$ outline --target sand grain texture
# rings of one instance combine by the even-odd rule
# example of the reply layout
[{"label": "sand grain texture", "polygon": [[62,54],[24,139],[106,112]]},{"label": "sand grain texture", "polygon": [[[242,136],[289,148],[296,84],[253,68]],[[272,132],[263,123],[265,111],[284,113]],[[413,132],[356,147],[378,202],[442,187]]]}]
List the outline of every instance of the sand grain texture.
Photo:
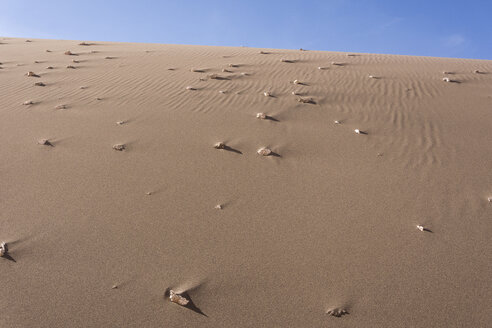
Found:
[{"label": "sand grain texture", "polygon": [[[492,194],[492,61],[420,57],[290,50],[70,41],[4,38],[1,45],[0,96],[0,181],[0,241],[6,241],[12,261],[1,257],[0,327],[484,327],[492,322],[490,303],[492,296],[492,203],[488,199]],[[170,287],[189,296],[203,314],[170,302],[163,294]],[[282,156],[259,156],[256,151],[266,146]],[[35,86],[36,78],[26,77],[26,71],[41,75],[44,87]],[[454,83],[444,83],[442,72],[452,71]],[[55,141],[53,148],[35,143],[42,138]],[[123,142],[130,147],[122,152],[110,148]],[[256,120],[257,113],[268,113],[274,119]],[[340,309],[349,313],[337,317],[326,313]],[[75,70],[66,69],[75,57],[80,63]],[[294,78],[309,85],[296,84],[296,96],[292,96]],[[228,146],[219,150],[212,148],[219,141]],[[261,96],[267,90],[275,90],[274,97]],[[53,109],[61,104],[69,104],[66,111]],[[206,75],[191,71],[198,67],[212,75]],[[418,231],[417,224],[432,232]],[[355,128],[368,134],[355,135]],[[220,202],[223,210],[213,208]]]}]

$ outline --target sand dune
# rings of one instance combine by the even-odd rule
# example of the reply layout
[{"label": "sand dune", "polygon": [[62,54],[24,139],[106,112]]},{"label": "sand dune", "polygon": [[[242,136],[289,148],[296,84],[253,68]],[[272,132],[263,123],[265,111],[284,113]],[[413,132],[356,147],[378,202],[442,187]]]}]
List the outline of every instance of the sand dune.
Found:
[{"label": "sand dune", "polygon": [[0,159],[0,232],[1,270],[0,327],[488,327],[491,321],[492,277],[492,201],[492,61],[294,50],[194,46],[2,38],[0,46]]}]

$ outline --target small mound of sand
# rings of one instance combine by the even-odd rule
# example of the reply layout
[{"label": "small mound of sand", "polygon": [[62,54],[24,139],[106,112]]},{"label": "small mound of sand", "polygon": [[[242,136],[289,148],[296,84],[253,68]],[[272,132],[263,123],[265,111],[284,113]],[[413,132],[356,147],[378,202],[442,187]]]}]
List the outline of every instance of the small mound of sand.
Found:
[{"label": "small mound of sand", "polygon": [[74,55],[71,51],[67,50],[69,51],[65,51],[64,54],[67,55]]}]

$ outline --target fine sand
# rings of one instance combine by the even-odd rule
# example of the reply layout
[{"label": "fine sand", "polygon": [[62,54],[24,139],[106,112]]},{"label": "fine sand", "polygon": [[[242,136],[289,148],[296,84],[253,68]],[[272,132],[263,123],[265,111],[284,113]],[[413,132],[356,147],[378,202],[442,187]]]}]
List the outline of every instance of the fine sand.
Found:
[{"label": "fine sand", "polygon": [[0,242],[6,242],[0,261],[0,327],[488,327],[492,321],[492,61],[290,50],[69,41],[0,38]]}]

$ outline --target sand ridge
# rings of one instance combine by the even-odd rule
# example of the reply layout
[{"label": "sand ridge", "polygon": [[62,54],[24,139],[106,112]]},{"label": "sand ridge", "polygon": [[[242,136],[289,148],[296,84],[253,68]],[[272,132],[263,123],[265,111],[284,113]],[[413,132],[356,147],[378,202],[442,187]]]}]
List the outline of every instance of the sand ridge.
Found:
[{"label": "sand ridge", "polygon": [[491,318],[487,300],[492,298],[490,253],[492,178],[491,169],[492,61],[294,50],[50,40],[3,38],[0,45],[0,135],[1,139],[0,240],[8,246],[0,263],[3,273],[0,323],[8,327],[99,327],[103,326],[150,327],[183,325],[193,327],[352,326],[379,327],[486,327]]}]

